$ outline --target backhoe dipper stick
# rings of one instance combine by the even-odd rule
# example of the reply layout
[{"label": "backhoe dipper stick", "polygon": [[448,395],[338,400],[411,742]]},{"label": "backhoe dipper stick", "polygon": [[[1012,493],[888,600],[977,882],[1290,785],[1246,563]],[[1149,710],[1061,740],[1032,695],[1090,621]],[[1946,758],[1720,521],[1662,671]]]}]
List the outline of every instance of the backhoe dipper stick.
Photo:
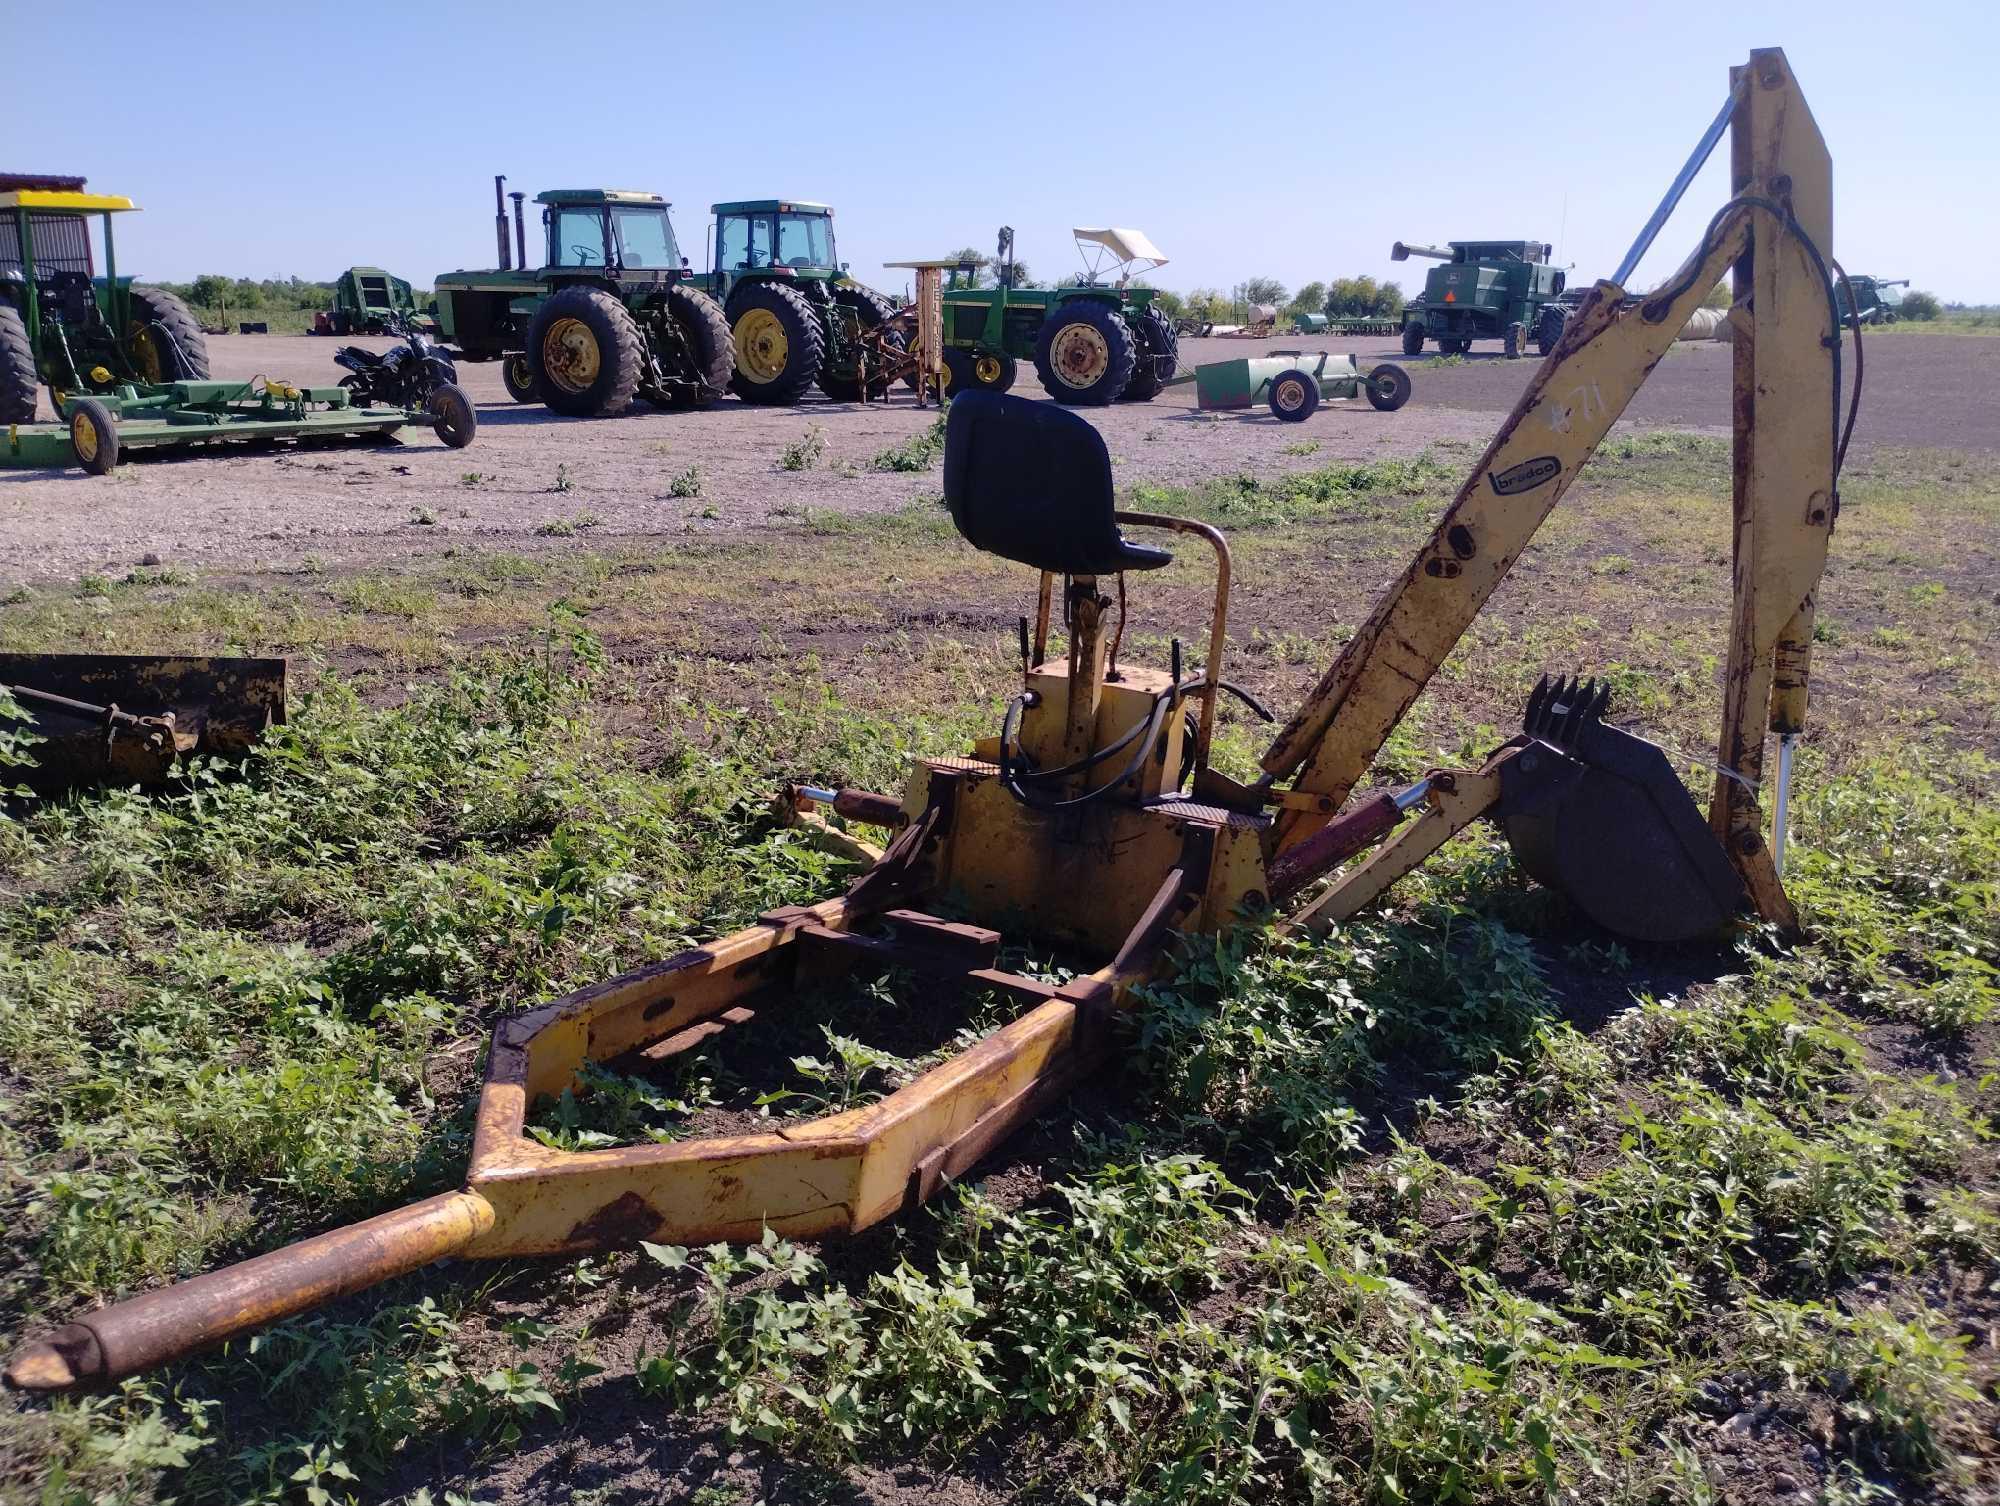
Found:
[{"label": "backhoe dipper stick", "polygon": [[[1685,290],[1649,318],[1648,307],[1611,283],[1597,283],[1426,543],[1266,752],[1262,766],[1273,780],[1301,769],[1294,787],[1342,801],[1591,456],[1683,325],[1747,245],[1747,210],[1725,216],[1712,243],[1696,253],[1671,285]],[[1286,810],[1280,818],[1280,850],[1310,836],[1327,818],[1314,811]]]}]

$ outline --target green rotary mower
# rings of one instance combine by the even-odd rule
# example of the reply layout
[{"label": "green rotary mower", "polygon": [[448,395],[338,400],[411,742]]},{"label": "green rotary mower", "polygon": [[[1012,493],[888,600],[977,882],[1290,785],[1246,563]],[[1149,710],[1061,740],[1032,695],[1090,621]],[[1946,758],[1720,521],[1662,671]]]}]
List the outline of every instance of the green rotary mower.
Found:
[{"label": "green rotary mower", "polygon": [[660,407],[705,407],[729,387],[735,362],[728,324],[720,307],[698,286],[676,241],[667,200],[654,193],[608,189],[550,190],[539,195],[546,247],[540,269],[528,269],[522,193],[513,194],[513,246],[510,254],[503,178],[495,178],[497,269],[442,273],[434,280],[436,313],[442,336],[460,360],[500,360],[505,389],[517,402],[540,401],[560,415],[598,417],[623,413],[639,398]]},{"label": "green rotary mower", "polygon": [[[118,276],[113,216],[137,208],[128,197],[86,193],[84,178],[13,175],[0,178],[0,426],[0,465],[29,467],[77,465],[94,474],[107,474],[126,450],[191,447],[232,440],[296,440],[391,434],[408,425],[429,425],[454,448],[469,443],[477,427],[473,405],[456,385],[441,386],[420,410],[354,404],[342,388],[302,388],[273,379],[213,382],[206,342],[195,316],[176,295]],[[105,269],[98,276],[88,221],[99,216]],[[57,423],[36,423],[41,387],[48,387]]]}]

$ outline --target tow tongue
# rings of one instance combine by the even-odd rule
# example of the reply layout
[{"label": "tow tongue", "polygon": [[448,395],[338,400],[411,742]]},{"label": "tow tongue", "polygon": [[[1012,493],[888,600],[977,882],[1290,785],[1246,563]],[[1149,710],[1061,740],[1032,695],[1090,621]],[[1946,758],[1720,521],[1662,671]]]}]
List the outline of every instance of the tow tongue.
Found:
[{"label": "tow tongue", "polygon": [[1523,727],[1532,742],[1503,768],[1499,820],[1522,867],[1537,881],[1561,892],[1598,925],[1638,941],[1684,942],[1718,932],[1742,909],[1745,898],[1742,882],[1660,746],[1603,722],[1610,687],[1595,681],[1543,677],[1530,697]]}]

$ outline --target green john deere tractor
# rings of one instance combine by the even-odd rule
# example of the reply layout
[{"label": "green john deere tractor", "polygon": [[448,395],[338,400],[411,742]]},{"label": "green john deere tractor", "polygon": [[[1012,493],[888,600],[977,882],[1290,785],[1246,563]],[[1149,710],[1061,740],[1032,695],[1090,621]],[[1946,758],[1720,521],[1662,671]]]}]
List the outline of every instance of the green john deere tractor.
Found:
[{"label": "green john deere tractor", "polygon": [[570,416],[607,416],[625,411],[637,397],[670,408],[706,406],[728,387],[735,360],[723,309],[696,285],[675,238],[667,200],[653,193],[602,189],[552,190],[538,195],[547,240],[541,268],[528,270],[520,194],[514,195],[514,256],[508,254],[503,178],[495,180],[500,268],[439,274],[434,283],[441,336],[467,361],[502,360],[503,385],[517,402],[540,401],[554,411]]},{"label": "green john deere tractor", "polygon": [[1015,286],[1013,230],[1003,226],[999,234],[995,287],[970,286],[976,264],[964,264],[943,293],[942,306],[946,393],[975,388],[1004,393],[1015,383],[1019,360],[1032,359],[1044,389],[1066,405],[1105,405],[1120,399],[1149,401],[1178,370],[1178,340],[1174,324],[1153,305],[1154,290],[1130,283],[1135,271],[1152,270],[1166,260],[1142,233],[1127,229],[1075,229],[1073,233],[1085,260],[1085,274],[1077,284],[1053,289],[1022,289]]},{"label": "green john deere tractor", "polygon": [[880,397],[890,385],[869,367],[867,333],[891,318],[892,306],[880,294],[850,279],[836,254],[830,206],[805,201],[766,199],[714,204],[709,271],[696,281],[725,309],[735,349],[734,391],[746,402],[774,405],[796,404],[815,382],[831,400],[854,401],[867,397]]},{"label": "green john deere tractor", "polygon": [[[117,275],[111,216],[137,208],[128,197],[85,193],[83,177],[0,175],[0,425],[29,424],[36,418],[40,386],[47,385],[58,416],[68,395],[110,393],[122,385],[208,379],[209,355],[198,320],[177,296]],[[88,223],[90,214],[102,216],[105,273],[96,276]]]},{"label": "green john deere tractor", "polygon": [[1419,355],[1427,337],[1446,355],[1466,353],[1476,339],[1500,339],[1507,358],[1519,357],[1532,337],[1540,354],[1547,356],[1560,338],[1566,322],[1565,272],[1549,263],[1552,246],[1536,241],[1450,241],[1445,248],[1406,245],[1399,241],[1392,246],[1391,259],[1400,262],[1414,255],[1443,262],[1427,274],[1423,295],[1405,305],[1401,344],[1405,355]]}]

